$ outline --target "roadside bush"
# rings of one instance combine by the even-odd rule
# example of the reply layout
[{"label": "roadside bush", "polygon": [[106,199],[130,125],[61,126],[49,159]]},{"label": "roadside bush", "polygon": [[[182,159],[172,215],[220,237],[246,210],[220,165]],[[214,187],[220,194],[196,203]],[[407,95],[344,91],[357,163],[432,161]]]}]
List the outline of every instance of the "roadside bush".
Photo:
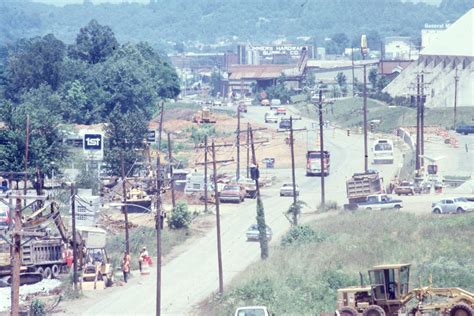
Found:
[{"label": "roadside bush", "polygon": [[35,316],[41,316],[46,315],[45,307],[45,303],[39,300],[35,299],[34,299],[31,304],[30,309],[30,315]]},{"label": "roadside bush", "polygon": [[172,209],[171,214],[169,220],[169,224],[170,228],[180,229],[181,228],[187,228],[190,226],[192,219],[192,215],[188,208],[188,207],[187,203],[183,202],[178,202],[174,208]]},{"label": "roadside bush", "polygon": [[206,135],[208,137],[216,135],[216,131],[215,127],[210,124],[204,124],[197,128],[193,126],[188,130],[191,134],[191,138],[194,143],[195,144],[199,144],[203,142]]},{"label": "roadside bush", "polygon": [[326,234],[318,233],[309,226],[305,225],[298,225],[300,226],[295,226],[291,228],[289,232],[282,238],[281,243],[282,246],[288,246],[296,244],[304,244],[312,242],[323,242],[326,238]]}]

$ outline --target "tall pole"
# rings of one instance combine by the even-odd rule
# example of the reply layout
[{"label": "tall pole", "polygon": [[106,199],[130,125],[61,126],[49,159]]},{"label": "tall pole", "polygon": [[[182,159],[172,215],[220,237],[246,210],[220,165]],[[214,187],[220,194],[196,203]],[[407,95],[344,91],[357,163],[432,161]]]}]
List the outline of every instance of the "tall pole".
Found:
[{"label": "tall pole", "polygon": [[[261,258],[264,259],[268,258],[268,242],[266,234],[266,228],[265,217],[264,213],[263,204],[261,200],[260,189],[258,178],[258,173],[257,171],[257,176],[255,180],[256,188],[257,210],[257,223],[259,230],[259,238],[261,253]],[[249,127],[249,131],[250,139],[252,154],[252,161],[254,165],[257,169],[256,170],[258,171],[257,160],[255,150],[253,135],[253,131],[251,127]]]},{"label": "tall pole", "polygon": [[454,108],[453,123],[453,127],[454,131],[456,129],[457,121],[457,94],[459,77],[458,75],[458,71],[457,66],[455,70],[455,75],[454,80],[455,78],[454,93]]},{"label": "tall pole", "polygon": [[213,171],[213,177],[214,187],[216,211],[217,245],[218,268],[219,280],[219,291],[220,295],[223,295],[224,288],[223,283],[223,270],[222,263],[221,242],[221,238],[220,215],[220,202],[218,197],[217,178],[217,171],[216,162],[215,147],[214,140],[212,140],[212,149]]},{"label": "tall pole", "polygon": [[[30,122],[29,115],[27,115],[26,118],[26,131],[25,150],[25,167],[24,186],[24,195],[28,194],[27,193],[28,172],[29,149],[30,128]],[[26,205],[26,199],[25,201],[25,207]]]},{"label": "tall pole", "polygon": [[169,166],[170,180],[171,194],[172,202],[172,206],[174,209],[176,205],[175,192],[175,188],[173,176],[173,170],[172,155],[171,138],[170,133],[167,134],[168,146],[168,154]]},{"label": "tall pole", "polygon": [[71,201],[72,223],[72,229],[73,245],[72,243],[73,251],[73,288],[75,292],[78,289],[77,286],[77,249],[76,228],[76,217],[75,196],[75,187],[73,182],[71,185]]},{"label": "tall pole", "polygon": [[160,112],[159,132],[158,141],[158,151],[161,151],[162,135],[163,124],[164,108],[164,102],[162,99],[161,103]]},{"label": "tall pole", "polygon": [[420,155],[422,156],[420,159],[420,166],[423,167],[424,165],[424,161],[423,157],[424,153],[424,104],[425,100],[424,89],[424,74],[422,73],[420,77],[420,81],[421,86],[420,89],[421,93],[420,98]]},{"label": "tall pole", "polygon": [[11,262],[11,311],[11,315],[15,316],[19,315],[19,294],[20,280],[21,258],[21,237],[20,233],[22,228],[21,227],[21,198],[16,198],[15,220],[14,227]]},{"label": "tall pole", "polygon": [[325,163],[324,146],[323,127],[323,123],[322,102],[323,104],[322,97],[322,90],[320,90],[319,93],[319,114],[320,144],[320,162],[321,168],[320,166],[321,174],[321,206],[324,211],[325,208],[325,166],[324,162]]},{"label": "tall pole", "polygon": [[[204,138],[205,145],[204,160],[204,205],[205,207],[204,210],[206,214],[208,211],[208,163],[208,142],[207,135],[205,135]],[[215,198],[217,199],[218,197],[216,194]]]},{"label": "tall pole", "polygon": [[250,124],[248,123],[247,122],[246,141],[246,174],[247,180],[250,176],[249,175],[250,170],[249,165],[250,167],[250,153],[249,155],[250,149],[250,142],[249,138],[250,138],[249,132],[249,128]]},{"label": "tall pole", "polygon": [[416,155],[415,162],[416,166],[415,166],[417,173],[419,172],[420,168],[420,77],[418,74],[416,78],[417,82],[416,87],[417,91],[416,96],[416,106],[417,110],[416,117]]},{"label": "tall pole", "polygon": [[293,120],[291,115],[290,117],[290,138],[291,158],[292,179],[293,199],[293,205],[295,206],[295,210],[293,214],[293,225],[297,226],[298,224],[298,218],[296,210],[297,201],[296,190],[296,183],[295,168],[294,147],[293,125]]},{"label": "tall pole", "polygon": [[351,51],[352,68],[352,92],[353,98],[355,95],[355,77],[354,60],[354,49],[352,46]]},{"label": "tall pole", "polygon": [[240,105],[238,105],[237,110],[237,122],[236,139],[237,159],[236,176],[236,180],[239,181],[240,177],[240,115],[241,117]]},{"label": "tall pole", "polygon": [[364,82],[363,99],[363,115],[364,123],[363,121],[364,127],[364,169],[367,174],[368,170],[368,141],[367,120],[367,86],[366,69],[366,65],[364,62],[363,69]]},{"label": "tall pole", "polygon": [[156,278],[156,316],[161,316],[161,267],[162,263],[161,244],[161,232],[163,223],[161,222],[163,221],[161,209],[161,188],[162,184],[161,175],[161,168],[160,155],[158,155],[157,160],[157,175],[156,184],[157,188],[156,205],[156,219],[155,217],[156,225],[155,223],[157,233],[156,234],[157,253]]},{"label": "tall pole", "polygon": [[123,202],[122,211],[124,215],[125,227],[125,250],[128,255],[129,253],[129,234],[128,215],[127,196],[126,182],[125,175],[124,159],[123,155],[123,151],[122,150],[120,155],[121,159],[121,168],[122,188]]}]

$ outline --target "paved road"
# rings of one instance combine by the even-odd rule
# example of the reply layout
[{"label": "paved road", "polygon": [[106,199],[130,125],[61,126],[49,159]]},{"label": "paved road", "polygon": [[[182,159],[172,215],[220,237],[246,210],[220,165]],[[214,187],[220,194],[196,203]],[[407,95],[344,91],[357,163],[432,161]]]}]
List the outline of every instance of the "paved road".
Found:
[{"label": "paved road", "polygon": [[[165,261],[162,271],[162,315],[193,315],[196,305],[217,290],[218,284],[216,249],[216,232],[213,228],[205,235],[197,239],[185,250],[168,262]],[[259,259],[259,243],[247,242],[245,238],[245,231],[255,220],[256,207],[255,200],[248,199],[240,206],[223,204],[221,220],[224,278],[225,284],[229,284],[231,280],[247,267]],[[107,290],[97,298],[91,297],[66,307],[69,314],[96,315],[114,314],[119,315],[152,315],[155,310],[155,276],[153,272],[150,276],[136,278],[124,287]],[[345,199],[345,181],[352,173],[360,171],[363,164],[363,156],[362,137],[355,135],[348,137],[341,131],[336,131],[334,137],[328,137],[326,141],[327,147],[331,152],[331,174],[327,179],[327,199],[343,203]],[[262,191],[267,223],[273,229],[274,237],[271,243],[278,243],[278,239],[291,227],[283,214],[291,204],[292,198],[278,196],[277,191],[281,182],[291,179],[290,170],[276,169],[272,171],[280,178],[279,183]],[[301,199],[309,204],[309,209],[315,209],[320,202],[320,177],[305,177],[303,166],[297,166],[297,181],[301,189]],[[251,107],[247,115],[263,122],[264,109],[257,107]],[[378,168],[387,178],[395,172],[395,165],[385,165]],[[296,124],[302,126],[307,125],[311,126],[311,121],[303,120]]]}]

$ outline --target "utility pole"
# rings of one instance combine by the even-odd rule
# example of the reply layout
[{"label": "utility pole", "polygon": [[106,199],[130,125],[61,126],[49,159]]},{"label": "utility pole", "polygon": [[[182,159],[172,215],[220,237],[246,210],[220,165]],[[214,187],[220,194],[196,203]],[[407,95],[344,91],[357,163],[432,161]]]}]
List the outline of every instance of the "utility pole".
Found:
[{"label": "utility pole", "polygon": [[71,201],[72,223],[72,228],[73,246],[72,244],[73,250],[73,287],[74,291],[77,291],[77,249],[76,228],[76,217],[75,196],[76,198],[75,186],[73,182],[71,185]]},{"label": "utility pole", "polygon": [[213,178],[215,198],[216,212],[216,217],[217,239],[217,252],[218,262],[219,284],[219,293],[222,297],[224,291],[223,280],[222,254],[221,251],[221,239],[220,216],[220,202],[218,197],[217,178],[217,171],[216,162],[215,147],[214,140],[212,140],[212,148],[213,170]]},{"label": "utility pole", "polygon": [[241,117],[240,105],[238,105],[237,108],[237,122],[236,139],[237,159],[236,176],[236,180],[239,181],[240,177],[240,115]]},{"label": "utility pole", "polygon": [[290,138],[291,158],[292,178],[293,199],[293,204],[295,208],[295,210],[293,213],[293,225],[297,226],[298,224],[298,215],[296,209],[297,204],[296,187],[295,165],[294,150],[294,146],[293,125],[293,119],[291,115],[290,117]]},{"label": "utility pole", "polygon": [[156,316],[161,316],[161,266],[162,262],[161,247],[161,233],[163,222],[162,214],[161,209],[161,190],[162,184],[160,155],[158,153],[157,160],[157,171],[156,173],[157,177],[156,182],[157,189],[156,204],[156,216],[155,220],[156,232],[157,256],[156,275]]},{"label": "utility pole", "polygon": [[453,127],[454,131],[456,129],[457,121],[457,94],[459,77],[458,74],[458,68],[456,67],[455,71],[455,75],[454,80],[455,78],[454,91],[454,110],[453,123]]},{"label": "utility pole", "polygon": [[354,60],[354,47],[351,47],[351,51],[352,69],[352,94],[354,98],[355,96],[355,77]]},{"label": "utility pole", "polygon": [[366,68],[365,57],[367,53],[367,39],[365,34],[361,36],[361,52],[363,60],[363,74],[364,78],[363,101],[363,107],[364,141],[364,170],[366,174],[368,171],[368,142],[367,119],[367,81]]},{"label": "utility pole", "polygon": [[162,132],[163,126],[164,107],[164,102],[162,99],[161,104],[160,117],[159,128],[158,145],[158,152],[161,151]]},{"label": "utility pole", "polygon": [[127,195],[126,183],[125,174],[124,160],[123,153],[123,148],[120,155],[121,159],[121,170],[122,184],[122,188],[123,202],[122,211],[124,215],[125,227],[125,250],[128,255],[129,253],[129,233],[128,216]]},{"label": "utility pole", "polygon": [[[207,135],[205,135],[204,138],[205,145],[204,160],[204,205],[205,207],[204,210],[206,214],[208,211],[208,172],[207,174],[208,168],[208,142]],[[217,200],[217,195],[216,198]]]},{"label": "utility pole", "polygon": [[[26,120],[26,132],[25,151],[25,168],[24,187],[24,195],[27,195],[28,172],[29,149],[30,126],[30,121],[29,116],[27,113]],[[25,207],[26,205],[26,199],[25,201]]]},{"label": "utility pole", "polygon": [[420,78],[421,83],[420,92],[421,90],[420,100],[420,155],[423,157],[420,157],[420,166],[423,167],[424,165],[424,157],[423,159],[424,151],[424,104],[425,100],[424,89],[424,75],[422,71]]},{"label": "utility pole", "polygon": [[249,129],[250,124],[248,123],[247,122],[246,141],[246,177],[247,179],[251,177],[249,175],[250,169],[250,156],[249,151],[250,153]]},{"label": "utility pole", "polygon": [[265,214],[264,213],[263,204],[261,200],[260,189],[259,182],[258,181],[259,173],[255,151],[253,136],[253,131],[251,127],[249,127],[250,140],[252,153],[252,161],[256,171],[255,177],[257,206],[257,223],[259,231],[259,238],[261,253],[261,258],[264,259],[268,258],[268,242],[266,232]]},{"label": "utility pole", "polygon": [[416,81],[417,81],[416,86],[416,91],[417,89],[416,96],[416,106],[417,110],[416,119],[416,153],[415,166],[417,173],[419,173],[420,167],[420,133],[420,82],[420,78],[419,74],[417,74]]},{"label": "utility pole", "polygon": [[175,188],[173,176],[173,170],[172,155],[171,138],[170,133],[167,134],[168,146],[168,154],[169,166],[170,180],[171,194],[172,202],[172,206],[174,209],[176,205],[175,194]]},{"label": "utility pole", "polygon": [[322,102],[323,104],[322,95],[322,91],[320,88],[319,93],[319,105],[318,103],[319,110],[319,114],[320,144],[320,156],[321,184],[321,206],[324,211],[325,207],[325,166],[324,164],[326,159],[324,152],[324,146],[323,127],[324,121],[323,123]]},{"label": "utility pole", "polygon": [[16,201],[15,217],[13,238],[11,262],[11,315],[15,316],[19,315],[19,293],[20,281],[21,259],[21,236],[20,234],[22,229],[21,226],[21,199],[17,196]]}]

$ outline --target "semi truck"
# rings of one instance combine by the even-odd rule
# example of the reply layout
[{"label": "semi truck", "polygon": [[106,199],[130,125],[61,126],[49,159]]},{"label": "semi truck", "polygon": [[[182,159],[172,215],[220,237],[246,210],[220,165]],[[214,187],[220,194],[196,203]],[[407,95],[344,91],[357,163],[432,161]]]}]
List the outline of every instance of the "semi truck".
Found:
[{"label": "semi truck", "polygon": [[[306,161],[307,159],[306,168],[306,176],[313,176],[315,175],[322,176],[321,167],[321,151],[315,150],[308,150],[306,154]],[[324,174],[324,176],[328,176],[330,173],[330,155],[329,151],[323,151]]]}]

